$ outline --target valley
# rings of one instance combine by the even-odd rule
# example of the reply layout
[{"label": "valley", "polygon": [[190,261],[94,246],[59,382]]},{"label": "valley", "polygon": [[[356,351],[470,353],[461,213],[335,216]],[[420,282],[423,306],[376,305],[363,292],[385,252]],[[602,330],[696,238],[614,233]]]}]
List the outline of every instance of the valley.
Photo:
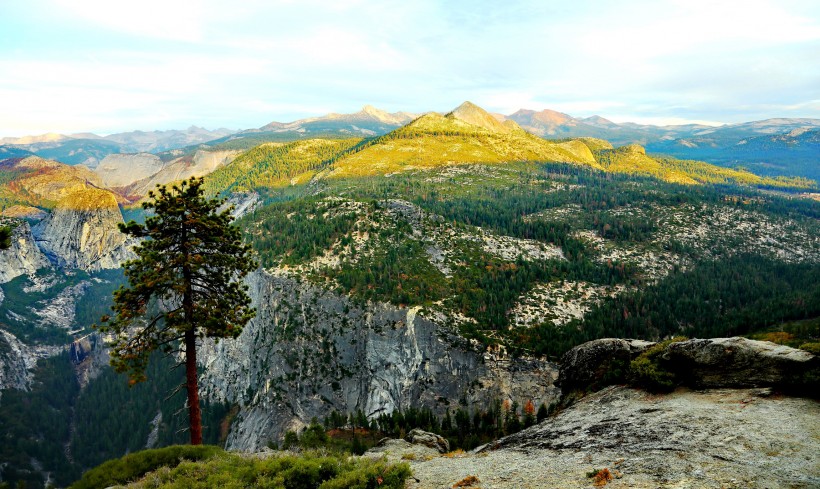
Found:
[{"label": "valley", "polygon": [[[1,481],[24,481],[37,488],[49,480],[65,486],[93,465],[133,450],[185,441],[182,395],[169,395],[182,373],[167,370],[174,359],[153,359],[148,382],[132,389],[108,367],[104,340],[92,328],[108,310],[112,293],[124,280],[119,266],[133,256],[131,243],[116,227],[125,220],[145,218],[139,204],[155,186],[202,175],[209,195],[234,202],[237,223],[261,264],[246,280],[257,314],[236,340],[203,341],[199,379],[205,404],[207,440],[230,449],[255,452],[282,443],[288,431],[298,432],[333,413],[362,414],[367,424],[398,411],[424,410],[437,418],[491,412],[495,403],[512,403],[516,421],[525,407],[558,404],[563,391],[557,384],[563,354],[586,341],[610,337],[658,341],[678,336],[705,338],[785,333],[796,346],[818,344],[820,332],[820,203],[803,196],[819,189],[808,173],[760,173],[656,154],[657,135],[688,137],[704,127],[646,128],[616,126],[623,139],[603,140],[617,130],[611,122],[524,113],[500,118],[467,101],[447,114],[390,114],[368,106],[359,113],[268,125],[253,131],[185,137],[175,148],[138,137],[107,140],[134,145],[131,153],[110,152],[93,165],[23,154],[0,160],[0,224],[11,229],[10,249],[0,251],[0,426],[16,443],[0,453]],[[735,134],[757,138],[767,127],[739,125]],[[607,463],[619,454],[606,451],[593,463]],[[693,396],[687,407],[713,402]],[[600,396],[633,396],[615,391]]]}]

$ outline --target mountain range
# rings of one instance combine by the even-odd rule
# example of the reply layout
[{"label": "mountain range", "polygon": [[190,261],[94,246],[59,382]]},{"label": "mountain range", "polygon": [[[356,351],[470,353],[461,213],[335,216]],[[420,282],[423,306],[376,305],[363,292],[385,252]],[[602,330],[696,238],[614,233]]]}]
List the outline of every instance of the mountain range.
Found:
[{"label": "mountain range", "polygon": [[[751,122],[713,126],[695,124],[659,126],[631,123],[616,123],[599,116],[578,118],[558,111],[521,109],[509,115],[492,114],[499,122],[511,121],[532,134],[548,139],[589,137],[607,140],[614,145],[641,144],[650,152],[685,159],[695,159],[729,167],[743,166],[763,175],[802,176],[820,181],[820,170],[815,157],[818,153],[817,132],[820,128],[820,119],[798,118],[777,118]],[[272,122],[259,128],[237,131],[222,129],[211,131],[193,126],[185,130],[153,131],[134,131],[102,137],[87,133],[68,135],[52,134],[0,139],[0,156],[11,157],[33,154],[71,164],[83,164],[93,169],[109,154],[148,152],[163,155],[164,159],[180,156],[179,151],[192,152],[201,144],[229,149],[248,149],[262,142],[273,141],[285,142],[316,137],[377,137],[407,124],[419,115],[405,112],[389,113],[368,105],[358,112],[350,114],[331,114],[284,123]]]}]

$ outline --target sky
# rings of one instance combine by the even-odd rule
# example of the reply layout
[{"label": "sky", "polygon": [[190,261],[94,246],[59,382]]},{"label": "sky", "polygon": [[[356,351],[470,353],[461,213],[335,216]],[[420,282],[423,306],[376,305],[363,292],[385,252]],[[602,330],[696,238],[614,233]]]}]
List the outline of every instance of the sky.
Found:
[{"label": "sky", "polygon": [[349,114],[367,103],[388,111],[447,112],[467,99],[493,112],[508,114],[521,108],[557,110],[578,117],[600,115],[617,122],[668,124],[696,122],[718,124],[782,117],[820,117],[820,3],[816,0],[557,1],[363,0],[314,1],[310,0],[125,0],[0,0],[0,136],[92,132],[102,135],[129,130],[179,129],[194,125],[209,128],[243,129],[335,112]]}]

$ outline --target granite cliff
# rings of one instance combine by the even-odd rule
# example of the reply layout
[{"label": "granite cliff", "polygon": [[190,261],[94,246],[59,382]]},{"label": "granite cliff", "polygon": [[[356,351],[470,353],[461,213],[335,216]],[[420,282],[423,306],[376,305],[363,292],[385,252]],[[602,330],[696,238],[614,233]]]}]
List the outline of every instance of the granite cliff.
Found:
[{"label": "granite cliff", "polygon": [[203,344],[200,357],[205,370],[200,385],[205,398],[239,404],[241,408],[231,427],[226,447],[237,450],[258,450],[271,441],[279,442],[285,430],[302,428],[312,417],[323,417],[333,410],[350,413],[360,409],[369,417],[399,409],[427,406],[441,413],[460,404],[484,406],[493,399],[531,399],[536,403],[554,401],[559,393],[552,383],[558,374],[555,366],[545,361],[521,359],[515,361],[479,349],[452,332],[446,317],[382,303],[356,302],[345,296],[301,281],[293,277],[257,271],[247,279],[257,315],[237,340]]},{"label": "granite cliff", "polygon": [[5,283],[21,275],[34,273],[38,269],[49,266],[49,261],[37,246],[28,221],[8,220],[0,219],[0,223],[10,222],[13,227],[10,249],[0,250],[0,283]]},{"label": "granite cliff", "polygon": [[70,268],[77,268],[89,271],[120,267],[121,262],[131,257],[130,245],[125,236],[117,229],[117,224],[123,221],[115,196],[111,192],[90,186],[72,193],[58,203],[51,214],[33,228],[33,233],[41,249],[56,266]]}]

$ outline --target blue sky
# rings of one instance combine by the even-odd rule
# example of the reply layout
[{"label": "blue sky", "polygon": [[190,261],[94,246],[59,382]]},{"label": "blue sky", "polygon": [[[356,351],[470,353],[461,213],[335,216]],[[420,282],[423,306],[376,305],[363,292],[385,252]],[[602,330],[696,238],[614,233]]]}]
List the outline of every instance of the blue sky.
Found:
[{"label": "blue sky", "polygon": [[332,112],[354,112],[367,103],[389,111],[447,111],[467,99],[495,112],[510,113],[520,108],[559,110],[577,116],[601,115],[619,122],[678,123],[697,121],[728,123],[776,117],[820,117],[820,2],[815,0],[675,1],[394,1],[137,0],[2,0],[0,12],[0,136],[91,131],[102,134],[120,131],[181,128],[194,124],[206,127],[248,128]]}]

